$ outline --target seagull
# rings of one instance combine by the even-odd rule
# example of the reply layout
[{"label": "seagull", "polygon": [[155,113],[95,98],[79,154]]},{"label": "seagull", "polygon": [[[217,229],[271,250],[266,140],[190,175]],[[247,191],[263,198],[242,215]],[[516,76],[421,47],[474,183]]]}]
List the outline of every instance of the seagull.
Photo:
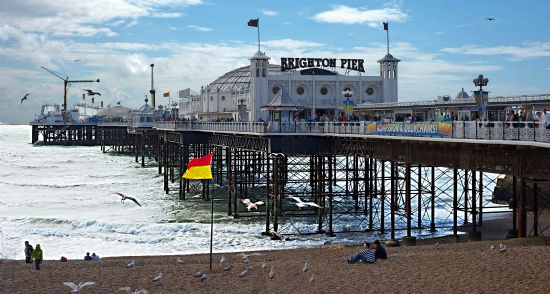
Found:
[{"label": "seagull", "polygon": [[151,293],[149,291],[145,289],[139,290],[132,289],[131,287],[123,287],[118,289],[120,290],[118,291],[126,291],[127,294],[147,294]]},{"label": "seagull", "polygon": [[303,268],[303,272],[307,272],[309,269],[308,264],[306,261],[305,264]]},{"label": "seagull", "polygon": [[192,196],[191,198],[195,199],[200,198],[201,198],[203,197],[199,194]]},{"label": "seagull", "polygon": [[314,274],[312,274],[309,280],[309,281],[312,285],[315,281],[315,277],[312,275]]},{"label": "seagull", "polygon": [[262,273],[264,270],[267,266],[267,262],[262,262],[261,268],[262,266]]},{"label": "seagull", "polygon": [[28,99],[28,96],[32,93],[29,93],[25,94],[25,96],[21,99],[21,103],[22,105],[23,101]]},{"label": "seagull", "polygon": [[155,282],[159,282],[158,283],[162,282],[164,276],[162,272],[160,272],[159,275],[152,279],[154,280],[151,281]]},{"label": "seagull", "polygon": [[263,201],[251,202],[250,199],[241,199],[241,202],[247,207],[248,211],[251,211],[252,208],[258,209],[257,205],[263,205],[264,203]]},{"label": "seagull", "polygon": [[134,260],[133,260],[129,263],[128,263],[126,267],[128,268],[132,268],[136,266],[136,264]]},{"label": "seagull", "polygon": [[181,260],[179,256],[176,261],[176,263],[181,264],[185,263],[184,262],[182,259]]},{"label": "seagull", "polygon": [[127,196],[119,192],[114,192],[116,193],[112,193],[110,194],[115,194],[121,196],[122,198],[121,197],[121,202],[124,202],[124,200],[130,200],[134,202],[139,206],[141,207],[141,205],[135,198]]},{"label": "seagull", "polygon": [[249,254],[245,253],[238,253],[240,254],[236,254],[242,257],[242,259],[247,259],[251,256],[260,256],[263,254],[257,253],[251,253]]},{"label": "seagull", "polygon": [[507,250],[507,246],[501,243],[500,242],[499,248],[499,252],[503,253],[504,252]]},{"label": "seagull", "polygon": [[270,279],[274,279],[276,274],[276,270],[274,266],[273,267],[272,265],[271,270],[269,274]]},{"label": "seagull", "polygon": [[221,264],[223,264],[226,260],[225,256],[222,255],[219,262]]},{"label": "seagull", "polygon": [[272,231],[269,232],[272,234],[272,239],[274,240],[278,240],[285,241],[289,240],[289,238],[282,235],[277,232],[272,230]]},{"label": "seagull", "polygon": [[90,89],[83,89],[83,90],[88,92],[87,95],[90,96],[98,95],[100,96],[102,95],[98,92],[96,92]]},{"label": "seagull", "polygon": [[226,266],[223,268],[223,271],[227,271],[231,270],[233,266],[230,264]]},{"label": "seagull", "polygon": [[490,247],[491,250],[494,250],[495,248],[495,246],[491,244]]},{"label": "seagull", "polygon": [[200,281],[206,284],[207,282],[208,277],[207,274],[203,274],[200,278]]},{"label": "seagull", "polygon": [[294,196],[290,196],[290,198],[296,201],[295,205],[300,208],[304,208],[306,205],[315,207],[319,208],[323,208],[317,204],[313,202],[304,202],[298,197]]},{"label": "seagull", "polygon": [[245,270],[240,273],[239,277],[243,277],[249,273],[249,269],[247,267]]},{"label": "seagull", "polygon": [[95,284],[95,282],[80,282],[78,285],[72,282],[64,282],[63,284],[73,289],[72,292],[79,292],[83,287],[88,286]]},{"label": "seagull", "polygon": [[486,20],[493,21],[496,19],[492,17],[487,17]]},{"label": "seagull", "polygon": [[193,275],[194,277],[198,277],[197,278],[202,276],[204,274],[200,271],[198,272],[197,272],[194,274]]},{"label": "seagull", "polygon": [[79,62],[80,60],[79,59],[75,59],[74,62]]}]

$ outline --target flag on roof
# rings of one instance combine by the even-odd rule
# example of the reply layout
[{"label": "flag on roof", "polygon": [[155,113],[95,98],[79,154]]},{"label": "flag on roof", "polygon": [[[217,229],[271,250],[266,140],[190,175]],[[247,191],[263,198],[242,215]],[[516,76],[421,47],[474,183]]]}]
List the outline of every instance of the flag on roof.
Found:
[{"label": "flag on roof", "polygon": [[388,28],[388,22],[383,22],[384,31],[385,29],[387,32]]},{"label": "flag on roof", "polygon": [[248,26],[257,27],[259,26],[259,18],[257,19],[250,19],[248,22]]},{"label": "flag on roof", "polygon": [[197,180],[208,179],[212,179],[211,166],[210,167],[213,154],[213,152],[203,157],[192,159],[189,163],[186,171],[183,175],[183,178],[188,179]]},{"label": "flag on roof", "polygon": [[163,97],[170,97],[170,92],[165,92],[164,94],[163,92]]}]

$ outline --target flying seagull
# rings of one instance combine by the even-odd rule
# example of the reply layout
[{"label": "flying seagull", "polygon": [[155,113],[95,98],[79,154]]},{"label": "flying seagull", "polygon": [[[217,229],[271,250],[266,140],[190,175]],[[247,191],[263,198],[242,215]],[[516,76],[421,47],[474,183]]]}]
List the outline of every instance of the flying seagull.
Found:
[{"label": "flying seagull", "polygon": [[83,89],[83,90],[88,92],[87,95],[90,96],[98,95],[100,96],[102,95],[98,92],[96,92],[90,89]]},{"label": "flying seagull", "polygon": [[21,99],[21,103],[22,105],[23,101],[28,99],[28,96],[32,93],[28,93]]},{"label": "flying seagull", "polygon": [[119,192],[114,192],[116,193],[110,193],[112,194],[116,194],[122,197],[121,200],[121,202],[124,202],[124,200],[130,200],[134,202],[139,206],[141,207],[141,205],[135,198],[127,196]]},{"label": "flying seagull", "polygon": [[74,62],[79,62],[80,60],[79,59],[75,59]]},{"label": "flying seagull", "polygon": [[73,289],[72,292],[79,292],[83,287],[88,286],[95,284],[94,282],[80,282],[78,285],[72,282],[64,282],[63,284]]},{"label": "flying seagull", "polygon": [[486,20],[493,21],[496,19],[492,17],[487,17]]},{"label": "flying seagull", "polygon": [[248,211],[251,211],[252,208],[258,209],[257,205],[263,205],[264,203],[263,201],[251,202],[251,200],[249,199],[241,199],[241,202],[247,207]]},{"label": "flying seagull", "polygon": [[319,208],[323,208],[317,204],[313,202],[304,202],[298,197],[294,196],[290,196],[290,198],[296,201],[295,205],[300,208],[302,209],[303,208],[307,205],[307,206],[311,206]]}]

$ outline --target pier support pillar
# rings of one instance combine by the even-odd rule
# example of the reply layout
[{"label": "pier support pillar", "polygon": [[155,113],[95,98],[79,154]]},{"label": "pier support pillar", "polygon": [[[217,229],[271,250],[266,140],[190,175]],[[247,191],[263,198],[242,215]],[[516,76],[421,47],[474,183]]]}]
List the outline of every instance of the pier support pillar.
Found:
[{"label": "pier support pillar", "polygon": [[519,199],[518,218],[518,237],[521,238],[526,238],[527,236],[527,222],[526,201],[526,183],[524,179],[522,179],[524,178],[520,179],[521,191]]}]

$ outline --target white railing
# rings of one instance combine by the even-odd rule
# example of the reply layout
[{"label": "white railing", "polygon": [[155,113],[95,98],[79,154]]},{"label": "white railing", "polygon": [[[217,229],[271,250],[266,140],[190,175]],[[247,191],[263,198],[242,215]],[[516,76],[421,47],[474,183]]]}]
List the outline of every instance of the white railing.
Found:
[{"label": "white railing", "polygon": [[197,122],[185,121],[183,122],[157,122],[154,128],[182,131],[186,130],[245,133],[280,134],[322,134],[382,135],[395,136],[430,137],[468,139],[531,141],[550,143],[550,130],[537,122],[513,122],[463,121],[445,122],[441,123],[435,122],[418,122],[414,123],[400,122],[391,123],[357,122]]},{"label": "white railing", "polygon": [[130,126],[130,122],[101,122],[96,124],[99,126],[115,126],[119,127],[126,126],[126,127]]}]

